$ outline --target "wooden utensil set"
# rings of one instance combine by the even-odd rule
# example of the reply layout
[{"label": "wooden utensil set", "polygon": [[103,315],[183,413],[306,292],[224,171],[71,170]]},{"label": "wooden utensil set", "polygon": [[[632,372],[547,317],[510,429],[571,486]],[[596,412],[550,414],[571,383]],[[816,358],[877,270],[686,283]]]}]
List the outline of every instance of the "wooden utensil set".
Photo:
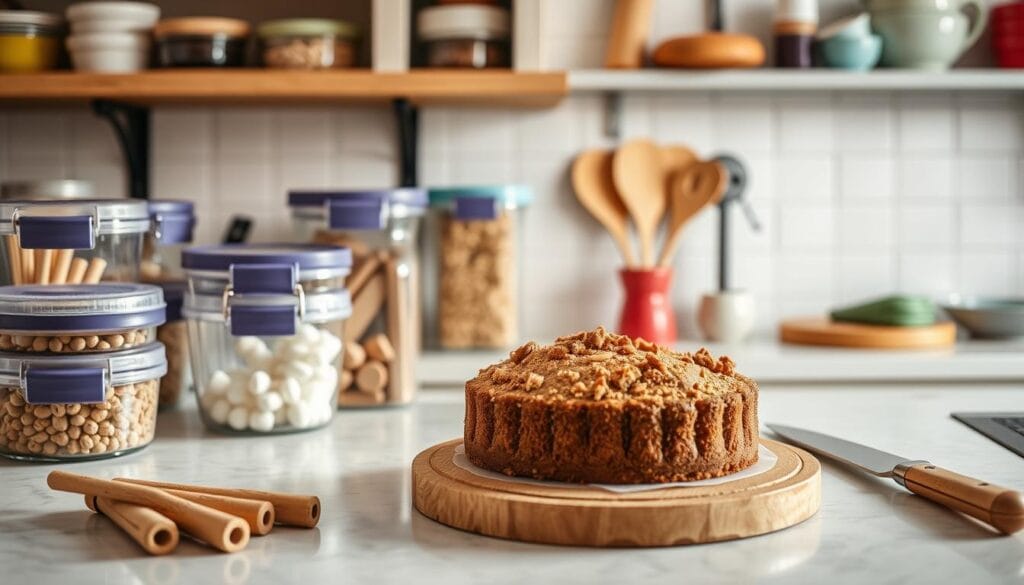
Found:
[{"label": "wooden utensil set", "polygon": [[95,257],[90,260],[75,258],[73,249],[27,249],[21,248],[17,235],[5,235],[5,240],[12,283],[16,285],[29,284],[92,284],[99,283],[107,266],[107,262],[103,258]]},{"label": "wooden utensil set", "polygon": [[[728,172],[717,162],[700,160],[693,151],[684,146],[668,145],[660,146],[647,139],[635,139],[624,144],[614,151],[588,150],[577,156],[572,169],[572,181],[578,200],[611,234],[622,255],[627,268],[643,268],[666,267],[670,265],[684,226],[705,207],[718,201],[728,184]],[[640,252],[639,264],[634,255],[629,230],[630,219],[637,234]],[[666,224],[665,235],[660,253],[656,256],[654,252],[662,223]]]},{"label": "wooden utensil set", "polygon": [[173,551],[179,542],[179,528],[197,540],[224,552],[234,552],[244,549],[252,534],[261,536],[269,533],[275,524],[311,528],[317,526],[321,511],[320,501],[316,496],[160,482],[122,478],[107,480],[58,470],[48,474],[47,483],[51,489],[83,494],[88,508],[109,518],[151,555],[164,555]]}]

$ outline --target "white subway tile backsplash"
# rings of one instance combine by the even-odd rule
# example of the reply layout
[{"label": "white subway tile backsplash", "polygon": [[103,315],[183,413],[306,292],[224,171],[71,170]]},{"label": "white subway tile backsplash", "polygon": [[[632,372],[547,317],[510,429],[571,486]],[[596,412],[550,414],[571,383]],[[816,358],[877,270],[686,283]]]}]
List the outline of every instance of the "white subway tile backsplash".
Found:
[{"label": "white subway tile backsplash", "polygon": [[964,150],[1003,150],[1018,149],[1021,145],[1022,121],[1018,108],[989,106],[985,107],[969,107],[960,109],[960,147]]},{"label": "white subway tile backsplash", "polygon": [[559,159],[571,156],[578,150],[580,142],[578,118],[575,110],[567,107],[545,110],[533,110],[524,112],[517,116],[515,127],[518,152],[525,158],[550,158],[556,155]]},{"label": "white subway tile backsplash", "polygon": [[[397,155],[397,132],[391,108],[360,106],[361,107],[341,108],[336,110],[335,126],[334,130],[336,143],[335,148],[346,156],[350,153],[356,153],[362,155],[371,155],[382,158],[390,158]],[[426,139],[421,138],[422,143],[426,144]]]},{"label": "white subway tile backsplash", "polygon": [[121,167],[122,154],[114,132],[108,122],[90,113],[75,113],[68,116],[71,135],[71,140],[69,152],[69,164],[80,174],[79,168],[96,164]]},{"label": "white subway tile backsplash", "polygon": [[[9,163],[14,167],[24,164],[55,163],[59,166],[61,174],[68,161],[67,153],[69,146],[68,115],[62,110],[34,110],[30,111],[20,111],[9,117],[9,131],[16,139],[16,143],[10,145]],[[17,169],[12,169],[12,175],[19,175]]]},{"label": "white subway tile backsplash", "polygon": [[954,196],[955,186],[954,180],[956,164],[956,159],[949,155],[937,154],[909,154],[900,159],[899,163],[898,196],[903,199],[912,200],[942,201],[950,199]]},{"label": "white subway tile backsplash", "polygon": [[239,160],[247,160],[255,156],[267,156],[277,144],[273,132],[273,122],[271,112],[263,108],[244,108],[239,110],[219,109],[214,114],[214,129],[218,156],[235,158]]},{"label": "white subway tile backsplash", "polygon": [[1009,296],[1015,294],[1016,268],[1014,264],[1014,254],[1005,252],[965,253],[960,256],[960,271],[959,286],[957,292],[964,295],[995,296]]},{"label": "white subway tile backsplash", "polygon": [[174,107],[168,108],[163,107],[152,110],[151,119],[151,143],[155,163],[170,161],[189,161],[201,164],[209,161],[213,158],[214,136],[217,129],[214,125],[214,114],[209,110],[198,108]]},{"label": "white subway tile backsplash", "polygon": [[874,252],[878,254],[893,249],[895,228],[894,211],[891,206],[854,204],[855,205],[844,205],[836,210],[839,246],[842,252],[865,255],[869,252]]},{"label": "white subway tile backsplash", "polygon": [[833,157],[827,154],[816,154],[818,155],[785,156],[776,160],[775,173],[776,195],[782,201],[800,202],[807,201],[825,202],[833,200],[834,186],[834,172]]},{"label": "white subway tile backsplash", "polygon": [[1011,247],[1017,243],[1020,227],[1019,208],[1008,205],[991,205],[965,204],[960,211],[960,228],[961,242],[965,247],[989,245]]},{"label": "white subway tile backsplash", "polygon": [[902,248],[925,251],[938,249],[945,250],[952,248],[956,241],[956,231],[955,209],[953,205],[948,203],[922,204],[915,204],[902,205],[898,211],[898,223],[899,243]]},{"label": "white subway tile backsplash", "polygon": [[676,144],[684,144],[707,156],[711,154],[708,150],[714,146],[712,118],[708,115],[711,101],[705,93],[698,96],[686,96],[656,97],[651,100],[651,137],[660,142]]},{"label": "white subway tile backsplash", "polygon": [[733,97],[719,96],[712,100],[712,110],[714,118],[713,136],[720,150],[749,155],[772,151],[774,136],[774,118],[772,109],[766,100],[755,96]]},{"label": "white subway tile backsplash", "polygon": [[822,303],[830,303],[834,290],[834,279],[837,267],[835,258],[830,254],[815,248],[797,253],[787,253],[776,258],[776,293],[783,299],[799,300],[804,299],[815,299]]},{"label": "white subway tile backsplash", "polygon": [[948,96],[930,94],[925,96],[907,95],[900,99],[898,114],[899,147],[905,152],[921,152],[952,151],[956,146],[955,140],[956,134],[955,111],[951,106],[951,101]]},{"label": "white subway tile backsplash", "polygon": [[789,153],[817,153],[831,151],[834,145],[833,134],[833,110],[829,97],[803,97],[780,100],[779,117],[779,145],[782,152]]},{"label": "white subway tile backsplash", "polygon": [[849,304],[890,294],[895,290],[897,283],[896,279],[897,273],[896,260],[889,251],[879,253],[863,254],[843,254],[838,259],[837,271],[839,279],[838,303]]},{"label": "white subway tile backsplash", "polygon": [[842,150],[853,152],[867,151],[876,154],[893,148],[893,112],[891,101],[887,96],[851,94],[841,98],[834,113],[836,142]]},{"label": "white subway tile backsplash", "polygon": [[964,200],[1006,200],[1014,198],[1017,188],[1017,164],[1016,159],[1008,154],[988,155],[976,155],[964,154],[959,159],[959,195]]},{"label": "white subway tile backsplash", "polygon": [[865,155],[846,155],[841,159],[840,178],[840,194],[844,201],[851,202],[892,197],[895,179],[893,165],[891,158],[885,156]]},{"label": "white subway tile backsplash", "polygon": [[831,206],[827,206],[807,204],[799,207],[784,208],[780,210],[778,230],[782,249],[794,251],[812,249],[824,251],[829,249],[834,244],[835,224],[835,216]]},{"label": "white subway tile backsplash", "polygon": [[951,253],[905,252],[899,255],[898,265],[899,273],[898,285],[901,292],[912,294],[919,294],[941,299],[955,292],[958,288],[958,280],[955,273],[955,257]]},{"label": "white subway tile backsplash", "polygon": [[283,109],[275,112],[279,136],[279,150],[284,153],[293,154],[305,153],[323,155],[331,152],[334,139],[333,111],[328,108],[301,107],[293,109]]}]

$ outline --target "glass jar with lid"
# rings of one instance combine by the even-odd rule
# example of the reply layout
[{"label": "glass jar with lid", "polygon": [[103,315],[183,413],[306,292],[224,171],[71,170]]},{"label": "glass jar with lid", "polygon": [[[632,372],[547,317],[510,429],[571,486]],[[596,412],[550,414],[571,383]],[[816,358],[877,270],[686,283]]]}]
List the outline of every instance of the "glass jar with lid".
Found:
[{"label": "glass jar with lid", "polygon": [[506,68],[511,66],[510,49],[510,22],[508,10],[500,7],[465,4],[436,6],[421,9],[418,14],[418,37],[425,49],[424,59],[428,67],[481,69],[486,68]]},{"label": "glass jar with lid", "polygon": [[352,68],[356,61],[356,41],[358,37],[358,29],[347,21],[312,18],[297,18],[268,21],[258,26],[257,33],[260,39],[263,64],[271,68],[300,69]]},{"label": "glass jar with lid", "polygon": [[60,15],[24,10],[0,10],[0,72],[13,73],[29,73],[56,69],[59,61],[61,37],[64,33],[64,21]]},{"label": "glass jar with lid", "polygon": [[151,228],[144,238],[143,249],[143,256],[140,270],[142,279],[147,282],[179,281],[184,279],[181,267],[181,253],[185,246],[192,242],[195,224],[194,205],[191,201],[175,200],[149,200]]}]

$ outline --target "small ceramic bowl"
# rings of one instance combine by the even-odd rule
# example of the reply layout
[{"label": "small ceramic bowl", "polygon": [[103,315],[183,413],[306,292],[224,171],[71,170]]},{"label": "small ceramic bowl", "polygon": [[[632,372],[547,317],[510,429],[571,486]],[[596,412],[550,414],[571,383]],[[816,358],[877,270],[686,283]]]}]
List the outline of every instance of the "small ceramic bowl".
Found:
[{"label": "small ceramic bowl", "polygon": [[826,66],[833,68],[858,71],[866,71],[874,68],[878,63],[882,53],[882,38],[876,34],[858,38],[850,38],[838,36],[827,39],[821,42],[820,52]]},{"label": "small ceramic bowl", "polygon": [[835,37],[840,37],[854,39],[862,38],[871,35],[870,17],[868,13],[861,13],[856,15],[851,16],[835,21],[824,27],[820,28],[816,36],[818,40],[823,41]]},{"label": "small ceramic bowl", "polygon": [[972,337],[992,339],[1009,338],[1024,338],[1024,298],[966,298],[954,297],[942,307],[959,325],[969,331]]}]

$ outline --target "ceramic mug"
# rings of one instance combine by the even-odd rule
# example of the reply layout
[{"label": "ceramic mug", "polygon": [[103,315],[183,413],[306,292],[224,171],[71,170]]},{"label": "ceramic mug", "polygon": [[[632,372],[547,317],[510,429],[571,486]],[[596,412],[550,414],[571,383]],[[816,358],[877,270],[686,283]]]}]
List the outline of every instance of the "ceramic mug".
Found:
[{"label": "ceramic mug", "polygon": [[[936,70],[947,69],[971,46],[976,42],[983,31],[987,20],[987,8],[978,0],[868,0],[867,5],[875,31],[883,38],[882,64],[891,67]],[[972,7],[976,15],[971,21],[962,10],[967,7]]]},{"label": "ceramic mug", "polygon": [[738,290],[734,290],[703,295],[698,311],[698,323],[707,340],[726,343],[734,343],[742,341],[748,337],[755,325],[755,305],[754,298],[749,292]]}]

